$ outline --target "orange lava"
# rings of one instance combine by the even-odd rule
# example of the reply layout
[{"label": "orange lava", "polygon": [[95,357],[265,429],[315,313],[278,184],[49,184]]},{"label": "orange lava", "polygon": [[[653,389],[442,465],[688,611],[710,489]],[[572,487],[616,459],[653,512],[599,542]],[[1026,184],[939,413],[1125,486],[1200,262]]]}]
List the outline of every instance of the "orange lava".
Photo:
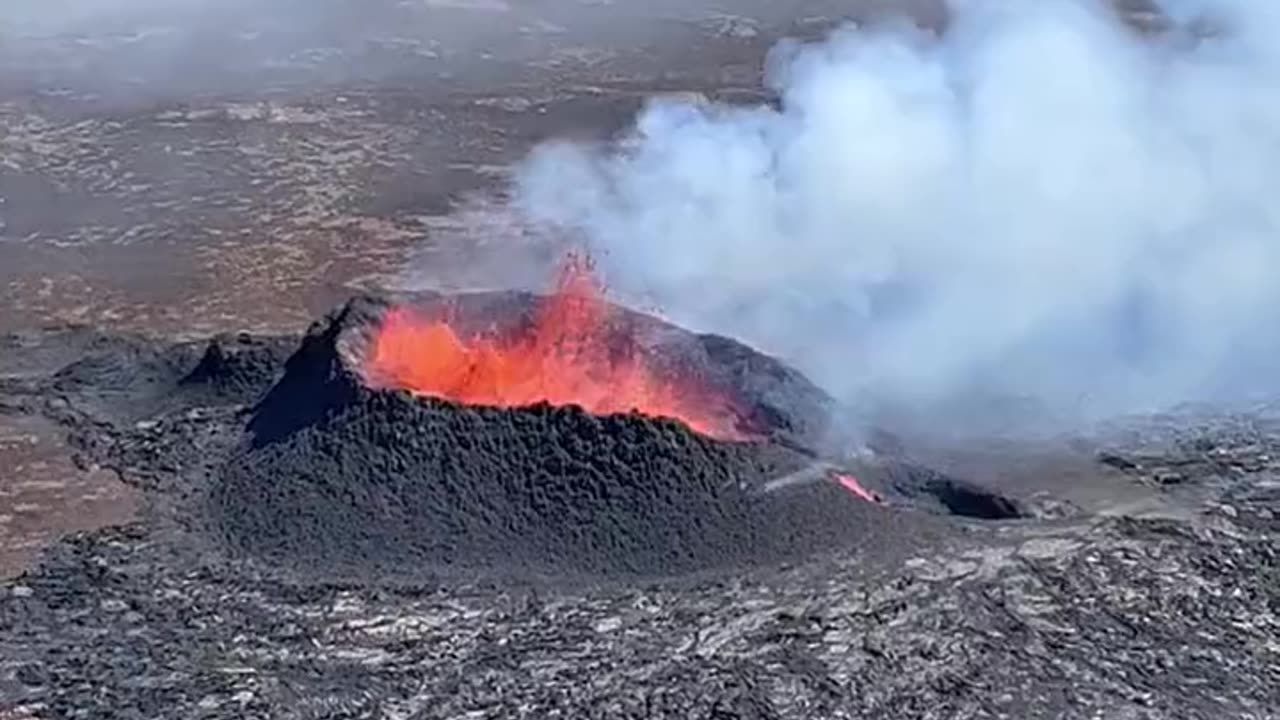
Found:
[{"label": "orange lava", "polygon": [[833,476],[837,483],[850,492],[863,500],[876,504],[880,504],[882,500],[877,494],[864,487],[853,475],[841,473],[835,473]]},{"label": "orange lava", "polygon": [[425,317],[406,306],[388,311],[370,349],[365,373],[378,384],[466,404],[497,407],[522,407],[544,402],[559,406],[576,405],[597,416],[631,412],[678,420],[703,435],[728,440],[747,439],[736,429],[734,414],[726,411],[724,402],[709,402],[709,394],[689,383],[663,377],[647,364],[644,353],[610,327],[616,309],[607,302],[588,261],[572,255],[566,263],[552,294],[541,301],[530,329],[513,337],[487,335],[463,337],[448,321]]}]

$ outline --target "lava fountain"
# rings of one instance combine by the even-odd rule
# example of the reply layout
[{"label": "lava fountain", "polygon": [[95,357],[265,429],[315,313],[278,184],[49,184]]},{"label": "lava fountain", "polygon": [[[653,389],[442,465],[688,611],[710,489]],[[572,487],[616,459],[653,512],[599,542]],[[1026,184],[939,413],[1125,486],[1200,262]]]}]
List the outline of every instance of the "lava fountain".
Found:
[{"label": "lava fountain", "polygon": [[418,394],[470,405],[513,408],[543,403],[560,406],[577,406],[595,415],[634,413],[679,421],[700,434],[723,440],[750,439],[739,427],[739,417],[726,397],[715,397],[698,379],[659,369],[626,323],[615,322],[621,310],[607,300],[589,259],[575,254],[567,258],[551,292],[539,300],[531,322],[514,332],[467,332],[449,318],[430,317],[408,305],[390,309],[373,338],[365,366],[366,376],[376,385],[406,389]]}]

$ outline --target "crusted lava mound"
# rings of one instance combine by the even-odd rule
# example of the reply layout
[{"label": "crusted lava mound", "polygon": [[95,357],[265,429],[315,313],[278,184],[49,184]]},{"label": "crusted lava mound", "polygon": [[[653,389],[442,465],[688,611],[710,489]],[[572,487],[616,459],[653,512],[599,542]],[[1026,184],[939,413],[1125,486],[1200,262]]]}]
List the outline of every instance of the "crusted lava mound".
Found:
[{"label": "crusted lava mound", "polygon": [[370,346],[389,313],[409,302],[425,313],[446,306],[457,324],[523,323],[539,299],[522,293],[487,293],[448,298],[426,294],[407,300],[356,299],[311,329],[278,383],[255,408],[245,449],[224,468],[211,493],[212,516],[233,548],[295,567],[349,571],[409,568],[426,571],[481,568],[541,573],[664,574],[774,562],[857,540],[859,515],[880,511],[832,482],[816,482],[778,492],[764,490],[767,481],[806,466],[813,460],[802,448],[820,435],[829,398],[794,371],[731,340],[690,333],[639,313],[618,309],[616,318],[680,373],[697,372],[700,386],[731,397],[749,441],[724,441],[697,432],[679,421],[634,414],[593,415],[576,406],[489,407],[465,405],[377,385],[365,373]]}]

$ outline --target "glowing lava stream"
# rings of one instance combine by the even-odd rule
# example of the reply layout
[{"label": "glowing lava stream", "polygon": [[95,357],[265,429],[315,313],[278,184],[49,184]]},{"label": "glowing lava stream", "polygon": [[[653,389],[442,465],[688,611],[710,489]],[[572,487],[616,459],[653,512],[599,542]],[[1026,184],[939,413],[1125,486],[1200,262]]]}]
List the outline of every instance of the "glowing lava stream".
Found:
[{"label": "glowing lava stream", "polygon": [[832,476],[837,483],[856,496],[868,502],[875,504],[881,504],[883,501],[877,494],[864,487],[853,475],[845,473],[834,473]]},{"label": "glowing lava stream", "polygon": [[878,494],[862,485],[852,474],[840,471],[833,465],[823,462],[818,462],[784,476],[765,483],[762,490],[767,493],[778,491],[787,488],[811,483],[823,480],[831,480],[858,498],[874,504],[884,504],[884,500]]},{"label": "glowing lava stream", "polygon": [[736,429],[734,414],[726,410],[727,404],[688,382],[664,378],[647,365],[645,355],[632,338],[621,336],[609,326],[616,309],[606,302],[587,261],[572,255],[565,265],[553,293],[541,301],[531,328],[513,337],[488,336],[462,337],[446,320],[428,319],[408,307],[393,308],[386,314],[372,344],[365,373],[376,384],[466,404],[497,407],[522,407],[544,402],[558,406],[576,405],[597,416],[632,412],[678,420],[703,435],[728,440],[748,439]]}]

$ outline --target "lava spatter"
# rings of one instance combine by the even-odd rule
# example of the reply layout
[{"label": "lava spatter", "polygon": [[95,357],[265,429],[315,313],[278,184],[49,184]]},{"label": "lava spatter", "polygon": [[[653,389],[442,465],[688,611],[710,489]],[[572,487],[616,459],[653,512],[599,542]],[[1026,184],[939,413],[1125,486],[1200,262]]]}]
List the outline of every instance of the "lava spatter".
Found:
[{"label": "lava spatter", "polygon": [[748,440],[725,398],[715,398],[695,380],[659,371],[635,337],[614,320],[618,309],[607,301],[588,258],[572,254],[565,262],[552,292],[540,301],[531,323],[516,332],[466,333],[448,318],[425,317],[409,306],[394,307],[384,317],[372,343],[366,363],[366,377],[378,386],[408,389],[414,393],[470,405],[497,407],[520,407],[543,403],[559,406],[576,405],[595,415],[633,413],[677,420],[703,435],[725,440]]},{"label": "lava spatter", "polygon": [[882,498],[876,493],[866,488],[856,477],[851,474],[845,473],[834,473],[833,478],[839,485],[849,492],[863,500],[875,504],[879,504],[883,503]]}]

